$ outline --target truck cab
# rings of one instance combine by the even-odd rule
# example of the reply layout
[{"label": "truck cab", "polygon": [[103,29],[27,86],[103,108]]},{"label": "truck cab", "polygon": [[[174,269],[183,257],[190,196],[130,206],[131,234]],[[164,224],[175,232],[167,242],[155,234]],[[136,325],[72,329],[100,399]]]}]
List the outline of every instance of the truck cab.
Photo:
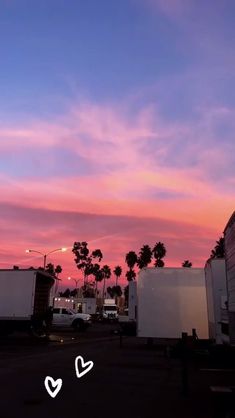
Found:
[{"label": "truck cab", "polygon": [[102,318],[105,320],[117,320],[118,318],[118,309],[116,303],[115,305],[115,300],[109,299],[105,300],[104,301],[102,312]]}]

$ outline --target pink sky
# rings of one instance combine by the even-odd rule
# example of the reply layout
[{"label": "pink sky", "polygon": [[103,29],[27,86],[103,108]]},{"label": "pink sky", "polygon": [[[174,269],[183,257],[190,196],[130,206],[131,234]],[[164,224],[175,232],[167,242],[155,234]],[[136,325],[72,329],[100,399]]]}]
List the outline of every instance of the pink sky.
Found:
[{"label": "pink sky", "polygon": [[[0,38],[7,40],[3,46],[0,125],[0,178],[1,268],[9,268],[15,264],[21,267],[38,266],[43,260],[35,254],[25,254],[26,248],[47,252],[62,246],[68,247],[67,253],[52,255],[48,261],[63,265],[63,286],[67,285],[67,276],[79,277],[71,251],[74,241],[87,241],[90,249],[100,248],[104,256],[103,262],[113,267],[119,263],[123,268],[123,285],[125,281],[125,254],[131,250],[138,252],[144,243],[152,246],[158,241],[164,242],[167,250],[165,266],[181,266],[182,261],[189,259],[195,267],[203,267],[234,208],[235,162],[234,141],[235,121],[234,68],[234,6],[232,2],[171,0],[120,0],[114,9],[107,0],[102,0],[101,4],[93,1],[90,8],[72,1],[70,10],[56,7],[55,0],[49,0],[47,6],[19,6],[15,1],[3,6],[3,19],[5,23],[0,30]],[[53,14],[53,24],[46,19],[47,12]]]}]

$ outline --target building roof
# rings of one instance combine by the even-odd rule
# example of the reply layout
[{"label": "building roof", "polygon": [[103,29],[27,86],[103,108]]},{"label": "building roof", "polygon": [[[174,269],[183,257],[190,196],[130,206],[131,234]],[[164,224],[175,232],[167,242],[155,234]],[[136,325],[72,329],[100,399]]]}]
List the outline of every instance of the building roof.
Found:
[{"label": "building roof", "polygon": [[225,227],[224,232],[225,233],[228,227],[229,228],[235,221],[235,211],[234,211],[228,221]]}]

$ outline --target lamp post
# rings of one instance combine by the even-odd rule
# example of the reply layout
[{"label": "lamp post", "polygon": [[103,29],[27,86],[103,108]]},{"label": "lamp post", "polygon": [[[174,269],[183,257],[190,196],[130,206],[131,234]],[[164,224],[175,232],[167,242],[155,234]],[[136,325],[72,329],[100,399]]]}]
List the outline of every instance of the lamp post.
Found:
[{"label": "lamp post", "polygon": [[43,256],[43,267],[45,271],[46,263],[47,256],[55,252],[60,252],[58,251],[64,252],[68,249],[64,247],[61,248],[59,248],[51,251],[45,254],[39,251],[31,249],[26,249],[26,251],[24,252],[29,253],[34,252],[39,254]]}]

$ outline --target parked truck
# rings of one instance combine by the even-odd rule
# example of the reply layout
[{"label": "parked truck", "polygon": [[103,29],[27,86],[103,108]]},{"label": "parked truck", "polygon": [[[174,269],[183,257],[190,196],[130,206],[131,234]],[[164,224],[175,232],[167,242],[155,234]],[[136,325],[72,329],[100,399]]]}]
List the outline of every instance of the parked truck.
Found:
[{"label": "parked truck", "polygon": [[0,270],[0,334],[8,334],[14,331],[27,331],[37,335],[42,334],[44,328],[52,318],[52,311],[49,306],[50,294],[50,290],[54,283],[54,278],[50,275],[41,270],[28,270],[22,269],[16,270]]},{"label": "parked truck", "polygon": [[117,320],[118,318],[118,311],[116,303],[115,304],[115,299],[104,299],[104,302],[102,310],[102,318],[105,320]]}]

